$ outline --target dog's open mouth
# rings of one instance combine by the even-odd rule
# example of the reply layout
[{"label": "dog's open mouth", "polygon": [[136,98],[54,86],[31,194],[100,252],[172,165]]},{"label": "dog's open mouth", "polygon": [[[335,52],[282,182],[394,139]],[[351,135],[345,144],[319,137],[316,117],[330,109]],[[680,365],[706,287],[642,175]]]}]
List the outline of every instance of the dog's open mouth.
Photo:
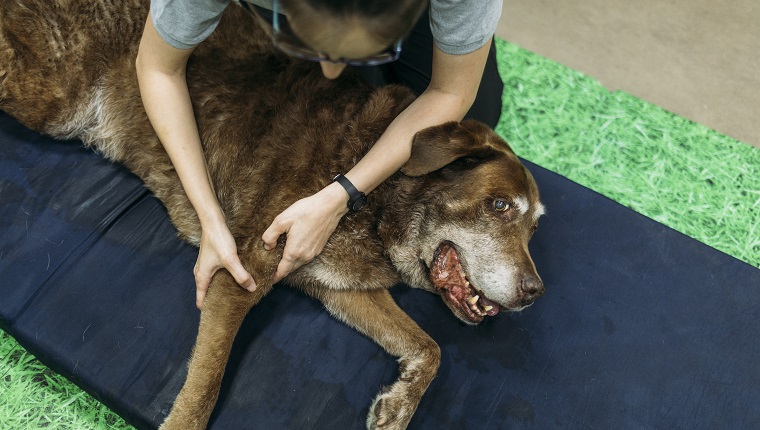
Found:
[{"label": "dog's open mouth", "polygon": [[499,313],[500,308],[497,304],[490,301],[483,294],[470,284],[469,280],[461,265],[456,249],[451,242],[445,241],[436,250],[430,272],[431,280],[438,290],[446,304],[458,315],[474,323],[479,323],[487,316],[494,316]]}]

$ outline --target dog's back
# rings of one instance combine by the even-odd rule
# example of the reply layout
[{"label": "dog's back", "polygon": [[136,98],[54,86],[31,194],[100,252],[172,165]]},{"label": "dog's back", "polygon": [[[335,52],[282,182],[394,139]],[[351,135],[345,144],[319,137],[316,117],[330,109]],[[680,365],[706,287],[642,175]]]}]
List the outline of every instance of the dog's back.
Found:
[{"label": "dog's back", "polygon": [[[250,235],[251,225],[246,233],[236,229],[236,220],[257,214],[257,219],[270,220],[295,200],[314,193],[326,185],[335,173],[348,171],[412,97],[409,91],[395,86],[374,92],[350,73],[334,82],[322,79],[318,65],[291,60],[273,49],[266,33],[240,8],[232,5],[211,37],[196,49],[188,64],[188,82],[210,171],[221,204],[230,221],[233,234]],[[0,108],[34,129],[59,138],[77,138],[136,173],[166,206],[182,237],[197,245],[200,231],[196,215],[186,198],[170,162],[153,131],[142,106],[133,63],[148,11],[149,0],[94,1],[70,0],[34,1],[10,0],[0,5]],[[284,179],[302,186],[272,193],[271,183]],[[267,226],[257,226],[259,236]]]},{"label": "dog's back", "polygon": [[[92,124],[93,118],[85,118],[82,112],[74,112],[72,108],[84,106],[93,96],[94,84],[102,79],[107,70],[112,69],[114,62],[126,57],[133,56],[147,15],[149,0],[126,0],[118,2],[62,0],[41,1],[7,0],[0,5],[0,99],[3,108],[31,128],[58,136],[66,136],[66,124],[76,124],[82,128]],[[74,125],[69,125],[69,134],[79,134]]]}]

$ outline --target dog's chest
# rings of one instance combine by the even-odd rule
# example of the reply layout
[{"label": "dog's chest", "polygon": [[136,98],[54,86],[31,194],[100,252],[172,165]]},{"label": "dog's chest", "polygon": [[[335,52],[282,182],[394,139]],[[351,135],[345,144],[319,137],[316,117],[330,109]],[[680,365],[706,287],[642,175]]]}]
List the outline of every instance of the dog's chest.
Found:
[{"label": "dog's chest", "polygon": [[298,280],[312,284],[316,284],[323,288],[338,289],[367,289],[388,288],[400,282],[400,277],[397,271],[385,254],[383,248],[378,241],[367,237],[357,241],[346,240],[339,234],[334,236],[322,253],[310,263],[302,268],[298,273]]},{"label": "dog's chest", "polygon": [[389,288],[400,282],[400,276],[387,260],[383,259],[362,260],[357,258],[338,262],[331,259],[319,258],[303,268],[303,274],[311,283],[315,283],[321,287],[340,290],[365,290],[383,288]]}]

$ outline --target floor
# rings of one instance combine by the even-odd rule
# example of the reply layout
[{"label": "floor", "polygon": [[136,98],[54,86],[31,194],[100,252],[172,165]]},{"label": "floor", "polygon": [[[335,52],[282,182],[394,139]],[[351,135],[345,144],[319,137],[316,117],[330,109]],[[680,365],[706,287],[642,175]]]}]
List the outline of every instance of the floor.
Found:
[{"label": "floor", "polygon": [[752,0],[641,0],[633,2],[626,0],[504,0],[503,13],[496,35],[524,48],[593,77],[610,90],[621,90],[760,149],[760,2]]}]

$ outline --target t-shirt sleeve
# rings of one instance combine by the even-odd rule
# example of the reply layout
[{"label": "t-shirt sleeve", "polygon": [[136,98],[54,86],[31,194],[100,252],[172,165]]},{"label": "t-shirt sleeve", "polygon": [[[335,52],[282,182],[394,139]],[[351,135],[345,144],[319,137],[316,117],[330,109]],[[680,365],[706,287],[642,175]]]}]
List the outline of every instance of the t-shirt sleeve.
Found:
[{"label": "t-shirt sleeve", "polygon": [[437,48],[448,54],[464,54],[472,52],[485,45],[494,35],[502,11],[502,0],[431,0],[430,7],[430,26]]},{"label": "t-shirt sleeve", "polygon": [[210,35],[217,26],[225,9],[229,4],[231,0],[151,0],[150,11],[153,23],[160,37],[170,45],[179,49],[188,49],[196,46]]}]

